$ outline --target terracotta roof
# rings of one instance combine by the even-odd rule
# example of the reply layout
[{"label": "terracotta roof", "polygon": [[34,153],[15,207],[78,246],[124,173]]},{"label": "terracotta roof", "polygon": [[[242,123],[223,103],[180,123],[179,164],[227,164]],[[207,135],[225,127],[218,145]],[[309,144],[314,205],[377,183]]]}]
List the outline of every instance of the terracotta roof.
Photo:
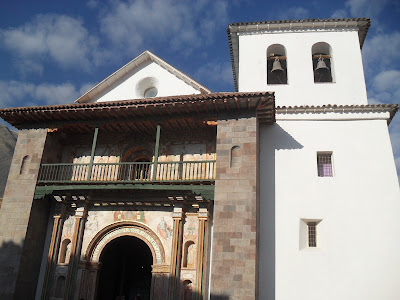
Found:
[{"label": "terracotta roof", "polygon": [[45,127],[58,126],[58,124],[83,124],[93,122],[103,123],[110,122],[121,122],[152,121],[156,122],[160,120],[194,118],[200,116],[204,118],[214,118],[222,114],[235,114],[244,112],[250,110],[257,110],[257,115],[267,122],[274,122],[275,118],[274,109],[274,93],[268,92],[234,93],[217,93],[186,95],[104,102],[68,104],[61,105],[45,106],[21,107],[0,109],[0,117],[17,128],[36,127]]},{"label": "terracotta roof", "polygon": [[342,19],[314,19],[269,21],[251,22],[241,22],[229,24],[227,30],[230,49],[231,58],[234,81],[235,90],[238,90],[237,76],[238,68],[238,57],[239,53],[238,44],[238,39],[237,34],[240,32],[265,31],[284,30],[324,29],[345,28],[358,28],[358,32],[360,45],[361,49],[364,42],[371,22],[369,18],[344,18]]},{"label": "terracotta roof", "polygon": [[319,113],[328,113],[332,112],[337,113],[359,113],[382,112],[390,112],[390,117],[388,121],[389,124],[399,109],[399,104],[369,104],[367,105],[333,105],[311,106],[276,106],[276,114],[284,114]]}]

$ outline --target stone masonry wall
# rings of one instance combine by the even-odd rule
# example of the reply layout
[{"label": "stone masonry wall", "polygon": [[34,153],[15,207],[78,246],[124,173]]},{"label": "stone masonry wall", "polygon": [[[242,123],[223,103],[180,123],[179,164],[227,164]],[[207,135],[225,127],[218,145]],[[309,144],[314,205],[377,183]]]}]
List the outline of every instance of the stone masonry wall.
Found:
[{"label": "stone masonry wall", "polygon": [[[17,289],[21,291],[25,288],[24,282],[28,282],[37,279],[37,273],[35,278],[29,273],[30,278],[26,278],[21,270],[25,270],[29,267],[23,264],[37,265],[34,259],[41,260],[41,255],[28,260],[23,258],[23,253],[29,253],[29,241],[33,239],[27,238],[28,225],[31,217],[38,218],[37,212],[31,215],[32,206],[37,177],[47,133],[46,129],[28,129],[19,131],[18,138],[11,166],[0,213],[0,299],[4,300],[11,299],[20,299],[15,293]],[[30,283],[30,287],[24,291],[24,299],[30,299],[34,298],[35,286]]]},{"label": "stone masonry wall", "polygon": [[235,120],[219,120],[217,130],[217,167],[215,187],[213,241],[211,275],[211,299],[227,299],[231,300],[248,299],[256,299],[257,275],[256,259],[257,253],[257,175],[258,127],[256,117],[252,117]]}]

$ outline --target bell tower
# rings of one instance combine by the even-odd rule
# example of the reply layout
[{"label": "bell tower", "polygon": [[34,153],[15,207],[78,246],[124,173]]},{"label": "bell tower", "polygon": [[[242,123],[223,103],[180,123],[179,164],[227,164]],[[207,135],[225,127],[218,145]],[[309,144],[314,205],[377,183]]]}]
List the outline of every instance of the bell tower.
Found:
[{"label": "bell tower", "polygon": [[234,75],[235,89],[239,92],[262,91],[274,91],[276,96],[276,106],[327,105],[367,105],[367,97],[361,55],[361,51],[371,20],[364,18],[359,19],[307,20],[262,22],[254,23],[237,23],[229,25],[228,32]]}]

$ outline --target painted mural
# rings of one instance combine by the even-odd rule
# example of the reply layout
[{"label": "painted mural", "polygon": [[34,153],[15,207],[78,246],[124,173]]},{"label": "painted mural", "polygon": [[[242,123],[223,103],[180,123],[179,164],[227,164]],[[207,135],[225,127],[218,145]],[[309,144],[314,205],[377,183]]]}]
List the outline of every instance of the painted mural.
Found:
[{"label": "painted mural", "polygon": [[86,253],[88,245],[97,233],[104,228],[117,222],[128,221],[140,222],[145,224],[159,236],[165,250],[165,258],[169,261],[171,253],[170,245],[171,245],[173,223],[172,222],[172,213],[168,211],[148,211],[137,209],[131,209],[127,208],[119,209],[116,206],[116,210],[105,210],[101,208],[89,210],[85,228],[82,247],[81,258],[83,259]]},{"label": "painted mural", "polygon": [[[98,281],[98,273],[97,262],[101,261],[102,251],[110,241],[121,236],[133,234],[147,243],[152,249],[155,260],[152,267],[151,283],[153,299],[165,299],[169,280],[171,257],[172,253],[177,254],[172,248],[173,242],[173,207],[156,208],[152,207],[121,206],[108,203],[106,207],[98,206],[91,207],[87,212],[86,220],[82,239],[81,262],[88,262],[79,266],[76,275],[76,288],[75,299],[94,299],[95,292]],[[193,211],[184,213],[183,224],[183,238],[181,242],[181,267],[180,276],[183,283],[188,282],[192,288],[196,288],[196,282],[198,275],[198,255],[199,241],[198,237],[199,225],[198,213]],[[75,224],[76,220],[74,216],[67,216],[64,223],[62,238],[59,245],[60,254],[50,288],[52,295],[63,295],[61,291],[66,282],[70,265],[68,264],[71,251],[71,243],[74,232],[78,228]],[[105,228],[118,223],[122,225],[104,233],[97,241],[93,249],[90,262],[86,260],[87,248],[96,235]],[[157,290],[157,287],[162,287],[162,290]],[[178,293],[184,293],[183,289]],[[160,292],[162,296],[158,297]]]},{"label": "painted mural", "polygon": [[[102,181],[111,181],[130,180],[149,181],[152,175],[155,171],[152,165],[146,163],[154,162],[153,149],[154,145],[150,142],[138,145],[134,141],[130,144],[123,143],[115,144],[116,143],[108,144],[98,145],[95,153],[93,169],[91,173],[91,180]],[[157,180],[180,180],[205,179],[212,177],[215,172],[213,164],[192,164],[188,162],[195,162],[212,161],[216,159],[214,140],[196,140],[181,142],[170,140],[161,142],[158,159],[159,163],[156,176]],[[67,146],[63,155],[65,161],[71,162],[75,165],[71,171],[71,180],[78,181],[87,180],[89,169],[90,155],[91,149],[87,144],[84,146],[75,145],[75,147]],[[135,162],[139,165],[121,165],[120,162]]]}]

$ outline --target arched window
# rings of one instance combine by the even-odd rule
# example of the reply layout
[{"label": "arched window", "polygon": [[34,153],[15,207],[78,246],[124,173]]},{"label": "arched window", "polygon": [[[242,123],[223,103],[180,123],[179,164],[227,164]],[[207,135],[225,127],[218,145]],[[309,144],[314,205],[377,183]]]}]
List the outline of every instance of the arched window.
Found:
[{"label": "arched window", "polygon": [[287,75],[287,59],[286,50],[284,46],[279,44],[275,44],[268,47],[267,52],[267,84],[288,84]]},{"label": "arched window", "polygon": [[132,181],[149,181],[151,174],[151,163],[153,155],[152,151],[148,147],[140,146],[130,147],[123,153],[121,161],[127,163],[133,163],[131,164],[122,164],[120,167],[120,178],[125,180]]},{"label": "arched window", "polygon": [[28,169],[28,162],[29,156],[27,155],[23,157],[20,168],[20,174],[26,174],[26,173]]},{"label": "arched window", "polygon": [[312,59],[313,63],[314,81],[315,83],[334,82],[333,77],[333,69],[331,49],[330,45],[324,42],[320,42],[312,45]]},{"label": "arched window", "polygon": [[194,258],[195,260],[194,254],[195,248],[195,243],[192,241],[187,241],[184,246],[183,265],[183,267],[192,267],[195,265]]},{"label": "arched window", "polygon": [[231,148],[230,167],[239,167],[241,164],[242,158],[241,154],[241,150],[240,146],[236,145]]},{"label": "arched window", "polygon": [[70,239],[66,239],[62,241],[60,252],[59,263],[69,263],[70,253],[71,247],[71,243]]}]

